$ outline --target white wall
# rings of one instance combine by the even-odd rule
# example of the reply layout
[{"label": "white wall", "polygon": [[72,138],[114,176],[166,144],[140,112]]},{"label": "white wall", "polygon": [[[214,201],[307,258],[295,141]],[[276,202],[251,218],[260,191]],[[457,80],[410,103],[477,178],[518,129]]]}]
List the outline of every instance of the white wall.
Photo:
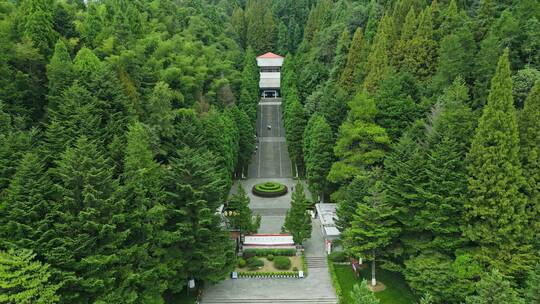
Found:
[{"label": "white wall", "polygon": [[257,58],[257,63],[259,67],[264,66],[274,67],[277,66],[281,67],[283,63],[284,58]]}]

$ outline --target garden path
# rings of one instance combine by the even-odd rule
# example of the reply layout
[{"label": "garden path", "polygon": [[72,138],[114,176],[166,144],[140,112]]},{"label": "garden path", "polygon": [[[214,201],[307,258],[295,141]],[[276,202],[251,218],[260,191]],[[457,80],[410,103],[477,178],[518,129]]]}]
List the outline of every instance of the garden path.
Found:
[{"label": "garden path", "polygon": [[[283,303],[337,304],[337,299],[328,272],[324,250],[324,243],[319,220],[315,218],[311,238],[305,242],[305,253],[308,266],[308,276],[303,279],[227,279],[204,289],[201,304],[217,304],[236,303],[241,304],[272,303]],[[259,233],[280,233],[291,199],[291,190],[284,196],[277,198],[263,198],[252,195],[251,188],[257,183],[265,181],[276,181],[284,184],[290,189],[296,182],[292,177],[291,163],[287,150],[281,116],[281,99],[275,99],[271,101],[264,100],[259,104],[257,125],[258,143],[258,150],[254,155],[248,173],[248,179],[236,182],[230,192],[235,193],[238,184],[242,184],[251,199],[250,208],[262,217]],[[310,194],[306,189],[306,195],[310,198]],[[271,128],[266,127],[271,124]]]}]

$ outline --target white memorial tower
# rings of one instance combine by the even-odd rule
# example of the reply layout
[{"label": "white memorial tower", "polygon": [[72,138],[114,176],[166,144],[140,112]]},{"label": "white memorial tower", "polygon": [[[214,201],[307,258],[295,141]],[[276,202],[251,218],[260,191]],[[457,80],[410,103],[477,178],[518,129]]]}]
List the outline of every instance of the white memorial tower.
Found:
[{"label": "white memorial tower", "polygon": [[259,86],[262,98],[274,98],[280,96],[280,81],[281,67],[283,63],[284,57],[269,52],[264,54],[257,57],[257,64],[260,68],[260,79]]}]

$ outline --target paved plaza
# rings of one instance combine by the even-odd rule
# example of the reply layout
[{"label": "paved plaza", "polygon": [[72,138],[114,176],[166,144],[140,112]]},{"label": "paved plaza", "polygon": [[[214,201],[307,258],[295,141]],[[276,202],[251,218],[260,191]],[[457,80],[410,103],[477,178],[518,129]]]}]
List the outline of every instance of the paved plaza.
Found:
[{"label": "paved plaza", "polygon": [[[279,99],[262,100],[258,110],[257,130],[259,150],[254,155],[249,170],[248,179],[237,181],[231,190],[234,194],[240,182],[251,199],[250,207],[254,213],[262,215],[261,226],[258,233],[280,233],[285,217],[286,212],[290,206],[292,187],[298,182],[292,178],[291,163],[286,146],[281,115],[281,104]],[[326,256],[324,250],[324,243],[319,220],[315,219],[313,223],[312,237],[304,243],[306,259],[308,266],[308,276],[303,279],[227,279],[211,286],[207,286],[203,292],[202,304],[236,303],[241,304],[270,303],[286,303],[336,304],[337,300],[330,278],[326,263]],[[288,194],[277,198],[263,198],[254,196],[251,192],[253,185],[265,181],[275,181],[286,185],[289,189]],[[310,196],[306,189],[306,196]]]}]

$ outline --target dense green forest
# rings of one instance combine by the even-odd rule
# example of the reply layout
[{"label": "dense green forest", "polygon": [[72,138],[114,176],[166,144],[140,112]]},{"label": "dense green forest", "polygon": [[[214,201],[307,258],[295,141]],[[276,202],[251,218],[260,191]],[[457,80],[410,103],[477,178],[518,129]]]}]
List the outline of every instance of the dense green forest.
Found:
[{"label": "dense green forest", "polygon": [[338,204],[338,222],[345,251],[352,257],[365,259],[377,267],[399,272],[418,296],[427,295],[435,303],[539,303],[540,215],[540,162],[540,2],[532,0],[505,1],[501,0],[462,1],[458,0],[337,1],[321,0],[311,9],[305,25],[302,43],[286,57],[282,82],[287,134],[291,157],[308,181],[311,191],[321,198]]},{"label": "dense green forest", "polygon": [[167,296],[185,290],[189,278],[201,283],[216,282],[228,276],[235,263],[234,245],[215,211],[226,200],[233,180],[245,173],[255,146],[253,135],[259,94],[256,55],[269,51],[286,56],[282,84],[286,136],[290,155],[300,175],[307,179],[310,191],[325,201],[337,202],[343,247],[349,255],[401,273],[418,297],[427,295],[435,303],[540,303],[540,3],[536,0],[273,0],[0,0],[0,282],[0,303],[164,303]]}]

